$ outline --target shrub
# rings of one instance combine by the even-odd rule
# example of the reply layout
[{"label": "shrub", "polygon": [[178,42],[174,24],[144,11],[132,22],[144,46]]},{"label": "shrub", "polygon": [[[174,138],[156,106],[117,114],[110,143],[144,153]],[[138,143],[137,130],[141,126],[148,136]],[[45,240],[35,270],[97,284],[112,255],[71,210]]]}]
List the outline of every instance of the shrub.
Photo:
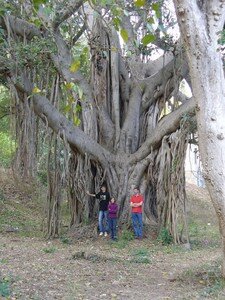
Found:
[{"label": "shrub", "polygon": [[157,240],[161,242],[164,245],[168,245],[172,243],[173,241],[173,239],[168,229],[166,228],[162,228],[159,233]]}]

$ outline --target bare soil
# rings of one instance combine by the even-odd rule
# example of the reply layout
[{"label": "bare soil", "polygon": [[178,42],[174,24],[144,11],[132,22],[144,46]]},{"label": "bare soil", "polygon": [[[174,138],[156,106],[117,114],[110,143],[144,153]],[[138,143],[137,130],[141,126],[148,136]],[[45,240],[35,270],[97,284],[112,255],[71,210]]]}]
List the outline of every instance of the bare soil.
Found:
[{"label": "bare soil", "polygon": [[[123,249],[118,249],[116,245],[103,238],[95,241],[88,240],[71,245],[64,245],[58,240],[48,242],[35,238],[22,238],[6,236],[0,236],[0,242],[1,278],[10,278],[12,295],[9,299],[110,299],[190,299],[201,299],[197,292],[203,289],[207,283],[201,278],[197,278],[191,282],[189,277],[185,280],[184,273],[204,264],[215,264],[220,256],[220,249],[185,250],[179,249],[177,253],[161,250],[147,239],[142,241],[132,241]],[[140,248],[149,253],[147,262],[139,262],[133,258]],[[206,299],[218,299],[213,296]]]}]

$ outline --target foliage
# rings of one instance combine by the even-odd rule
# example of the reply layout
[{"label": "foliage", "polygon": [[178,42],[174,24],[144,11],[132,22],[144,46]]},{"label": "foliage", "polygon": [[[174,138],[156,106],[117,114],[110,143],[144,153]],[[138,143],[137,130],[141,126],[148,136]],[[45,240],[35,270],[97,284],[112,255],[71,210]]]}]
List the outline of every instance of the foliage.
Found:
[{"label": "foliage", "polygon": [[49,55],[52,54],[56,54],[56,48],[54,44],[51,39],[48,39],[41,37],[34,36],[32,39],[29,43],[24,43],[24,41],[18,42],[18,41],[14,44],[12,45],[12,49],[17,58],[17,63],[19,67],[24,67],[24,66],[33,68],[36,67],[42,69],[44,69],[49,61]]},{"label": "foliage", "polygon": [[43,248],[43,252],[48,253],[55,253],[57,249],[56,247],[52,246],[48,247]]},{"label": "foliage", "polygon": [[132,254],[132,257],[131,262],[138,263],[142,263],[146,264],[150,263],[149,253],[148,249],[144,248],[141,248],[134,250]]},{"label": "foliage", "polygon": [[219,37],[218,42],[220,45],[224,45],[225,43],[225,30],[221,30],[223,31],[219,32]]},{"label": "foliage", "polygon": [[11,293],[10,284],[11,284],[11,280],[10,278],[6,278],[6,277],[2,279],[0,277],[0,296],[5,297],[9,297]]},{"label": "foliage", "polygon": [[132,241],[134,239],[134,235],[133,232],[127,229],[123,229],[125,230],[122,230],[121,234],[120,239],[126,241]]},{"label": "foliage", "polygon": [[196,266],[190,269],[186,270],[183,274],[179,276],[179,280],[180,280],[184,283],[188,284],[201,285],[201,289],[198,289],[198,293],[201,298],[206,298],[213,297],[213,299],[223,299],[224,294],[223,294],[225,286],[225,279],[222,278],[221,273],[220,266],[219,266],[221,262],[217,261],[212,264],[205,264],[200,266]]},{"label": "foliage", "polygon": [[159,233],[157,240],[161,242],[164,245],[168,245],[172,243],[173,239],[167,228],[162,228]]},{"label": "foliage", "polygon": [[0,132],[0,144],[1,142],[0,155],[1,159],[0,160],[0,164],[5,167],[6,167],[10,166],[13,155],[15,151],[15,143],[14,145],[10,137],[7,133]]},{"label": "foliage", "polygon": [[183,129],[184,128],[190,133],[196,133],[197,129],[197,122],[195,116],[194,118],[194,113],[184,113],[182,117],[180,123]]},{"label": "foliage", "polygon": [[64,236],[63,235],[60,239],[63,244],[67,244],[67,245],[71,244],[71,239],[67,238],[69,237]]},{"label": "foliage", "polygon": [[1,143],[0,152],[0,165],[6,167],[10,165],[12,158],[15,152],[16,147],[15,143],[12,138],[11,135],[9,128],[10,128],[10,108],[9,110],[10,104],[10,98],[9,91],[4,86],[0,86],[0,145]]}]

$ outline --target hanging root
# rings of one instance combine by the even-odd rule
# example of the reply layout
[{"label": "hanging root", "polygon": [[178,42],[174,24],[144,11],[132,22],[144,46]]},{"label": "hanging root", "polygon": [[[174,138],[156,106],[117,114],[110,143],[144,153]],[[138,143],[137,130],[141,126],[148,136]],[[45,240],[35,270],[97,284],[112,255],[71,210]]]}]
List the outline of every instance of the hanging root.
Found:
[{"label": "hanging root", "polygon": [[[156,156],[154,170],[149,170],[149,176],[151,179],[154,197],[156,204],[157,212],[154,212],[157,216],[159,227],[159,231],[164,228],[166,228],[173,238],[174,242],[179,243],[183,241],[178,231],[178,222],[181,222],[183,227],[185,228],[186,238],[185,236],[186,241],[189,241],[186,219],[185,203],[186,199],[185,188],[185,172],[184,168],[187,144],[187,132],[182,130],[178,130],[169,136],[165,136],[162,141],[162,144],[160,149]],[[153,188],[156,185],[156,189]]]}]

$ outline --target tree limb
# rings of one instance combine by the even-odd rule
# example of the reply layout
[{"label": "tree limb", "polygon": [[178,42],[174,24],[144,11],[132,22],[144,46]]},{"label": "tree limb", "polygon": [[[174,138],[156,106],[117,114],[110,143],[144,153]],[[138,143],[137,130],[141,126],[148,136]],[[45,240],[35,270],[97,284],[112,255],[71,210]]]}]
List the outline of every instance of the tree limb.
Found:
[{"label": "tree limb", "polygon": [[175,131],[180,125],[180,121],[184,113],[190,112],[190,111],[194,110],[195,106],[195,102],[193,98],[192,98],[182,105],[176,110],[162,118],[155,129],[152,134],[142,145],[138,150],[136,153],[130,155],[130,157],[129,162],[132,164],[136,163],[146,157],[151,151],[151,149],[155,149],[158,148],[161,143],[161,141],[164,136],[169,134]]},{"label": "tree limb", "polygon": [[85,1],[86,0],[71,0],[63,9],[58,11],[55,20],[53,22],[53,29],[55,30],[60,24],[66,20],[76,12],[81,6]]},{"label": "tree limb", "polygon": [[82,130],[75,126],[64,116],[50,103],[46,97],[38,95],[32,95],[32,91],[33,87],[31,83],[26,76],[21,76],[21,82],[16,81],[12,83],[20,90],[20,91],[32,96],[34,109],[35,113],[44,121],[48,120],[48,126],[55,132],[61,135],[61,136],[65,136],[72,149],[75,147],[81,154],[87,153],[91,155],[96,159],[104,166],[108,166],[109,161],[111,163],[115,160],[115,156],[100,145],[94,140],[90,137],[85,134]]}]

